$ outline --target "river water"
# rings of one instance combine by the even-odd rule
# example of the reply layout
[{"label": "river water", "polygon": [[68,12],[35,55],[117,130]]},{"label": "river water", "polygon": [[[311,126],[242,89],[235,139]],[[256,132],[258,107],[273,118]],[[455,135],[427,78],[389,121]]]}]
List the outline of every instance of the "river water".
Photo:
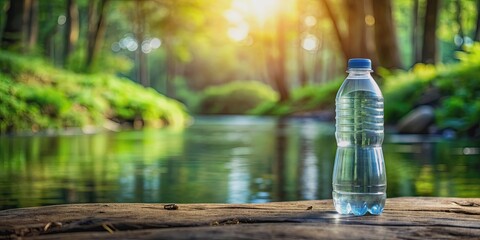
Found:
[{"label": "river water", "polygon": [[[233,116],[196,117],[193,125],[183,130],[159,129],[149,129],[89,134],[64,134],[52,136],[45,134],[29,136],[0,136],[0,209],[70,203],[121,202],[176,203],[259,203],[264,202],[331,198],[331,180],[336,148],[334,123],[316,121],[312,119],[281,119],[265,117]],[[387,134],[383,147],[388,180],[387,197],[414,196],[480,197],[480,139],[445,139],[433,136]]]}]

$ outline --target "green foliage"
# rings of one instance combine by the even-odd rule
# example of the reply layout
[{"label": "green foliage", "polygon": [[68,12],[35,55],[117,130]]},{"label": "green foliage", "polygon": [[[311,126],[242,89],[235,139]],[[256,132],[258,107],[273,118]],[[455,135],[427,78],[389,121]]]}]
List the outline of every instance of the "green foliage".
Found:
[{"label": "green foliage", "polygon": [[85,69],[85,60],[86,58],[85,53],[86,53],[84,48],[79,48],[70,55],[67,60],[65,67],[68,71],[69,70],[80,73],[84,72],[95,73],[109,73],[113,74],[117,73],[121,73],[125,74],[131,71],[134,65],[133,61],[127,57],[120,54],[114,55],[106,51],[99,55],[90,69]]},{"label": "green foliage", "polygon": [[414,108],[415,104],[432,81],[436,76],[437,69],[431,65],[417,64],[411,72],[397,72],[394,74],[387,76],[384,74],[385,81],[384,88],[382,89],[385,100],[385,121],[391,123],[396,122]]},{"label": "green foliage", "polygon": [[1,101],[0,108],[0,130],[5,130],[10,128],[10,123],[14,122],[18,123],[20,128],[26,128],[34,124],[34,120],[38,123],[42,123],[47,122],[45,118],[41,116],[38,110],[32,106],[29,106],[26,102],[22,101],[15,96],[14,91],[15,86],[12,80],[4,75],[0,74],[0,97]]},{"label": "green foliage", "polygon": [[112,82],[109,78],[108,87],[111,91],[103,93],[103,95],[112,107],[110,117],[117,119],[129,121],[142,120],[148,125],[156,125],[165,123],[172,124],[176,126],[181,126],[185,124],[186,117],[185,108],[182,104],[174,100],[166,98],[151,88],[145,89],[139,85],[127,79],[117,79]]},{"label": "green foliage", "polygon": [[292,98],[286,102],[267,102],[250,111],[250,113],[260,115],[287,115],[299,112],[322,110],[333,110],[334,108],[336,94],[343,80],[339,79],[331,82],[319,85],[310,85],[297,89],[292,92]]},{"label": "green foliage", "polygon": [[176,76],[174,80],[176,95],[176,99],[177,99],[186,105],[188,109],[198,109],[198,106],[202,98],[201,93],[201,92],[194,91],[188,86],[187,81],[184,77]]},{"label": "green foliage", "polygon": [[438,89],[442,97],[435,111],[436,117],[436,124],[441,128],[451,128],[456,130],[461,134],[474,134],[473,131],[478,127],[480,120],[480,78],[478,77],[480,73],[480,44],[476,43],[464,52],[458,53],[459,63],[455,64],[434,66],[420,65],[416,65],[413,71],[400,73],[386,77],[386,83],[384,92],[385,98],[385,117],[387,122],[394,122],[404,116],[417,105],[420,98],[428,89]]},{"label": "green foliage", "polygon": [[269,102],[276,101],[278,97],[277,93],[268,86],[262,83],[255,81],[237,81],[222,85],[209,87],[203,91],[202,98],[199,105],[199,110],[201,113],[214,114],[243,114],[265,102]]},{"label": "green foliage", "polygon": [[152,89],[147,89],[127,79],[119,78],[109,74],[78,74],[57,69],[37,58],[22,57],[8,52],[0,52],[0,100],[0,132],[23,130],[29,129],[34,130],[50,128],[79,127],[90,125],[100,126],[105,123],[107,119],[120,123],[139,123],[149,126],[161,126],[166,124],[178,127],[184,126],[188,117],[184,107],[181,103],[167,98]]}]

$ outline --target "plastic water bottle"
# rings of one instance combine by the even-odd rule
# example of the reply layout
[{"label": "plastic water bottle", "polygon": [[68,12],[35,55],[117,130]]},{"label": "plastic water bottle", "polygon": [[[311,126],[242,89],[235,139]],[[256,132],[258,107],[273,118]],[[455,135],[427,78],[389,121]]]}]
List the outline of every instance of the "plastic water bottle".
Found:
[{"label": "plastic water bottle", "polygon": [[333,175],[333,200],[336,211],[341,214],[364,215],[368,212],[375,215],[382,214],[386,199],[386,175],[382,147],[384,136],[384,101],[381,91],[371,75],[371,60],[358,58],[348,60],[348,76],[344,81],[336,96],[336,130],[337,150]]}]

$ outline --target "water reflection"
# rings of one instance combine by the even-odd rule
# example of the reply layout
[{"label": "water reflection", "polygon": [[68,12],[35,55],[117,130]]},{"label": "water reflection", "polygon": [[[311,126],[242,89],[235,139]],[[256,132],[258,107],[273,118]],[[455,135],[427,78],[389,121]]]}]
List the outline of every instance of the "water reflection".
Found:
[{"label": "water reflection", "polygon": [[[319,189],[319,178],[318,159],[315,153],[315,142],[317,131],[315,128],[316,124],[309,121],[304,121],[301,128],[299,130],[299,154],[298,158],[299,164],[299,176],[300,196],[304,199],[314,199],[317,197]],[[319,149],[324,149],[329,146],[318,146]]]},{"label": "water reflection", "polygon": [[276,199],[285,199],[287,194],[286,192],[289,188],[285,188],[286,184],[285,175],[289,175],[284,172],[286,169],[286,163],[288,147],[288,132],[287,121],[284,117],[277,120],[276,128],[276,132],[275,143],[276,141],[274,168],[275,169],[273,173],[276,178],[276,190],[275,188],[276,195]]},{"label": "water reflection", "polygon": [[[239,203],[331,198],[331,178],[336,147],[333,124],[317,122],[310,119],[284,119],[245,117],[199,117],[193,126],[183,131],[163,130],[148,130],[88,135],[53,136],[0,136],[0,209],[66,203],[95,202],[165,202],[188,203],[196,202]],[[405,196],[441,196],[480,197],[480,143],[478,139],[448,141],[432,137],[387,135],[384,150],[388,181],[388,197]]]},{"label": "water reflection", "polygon": [[250,175],[248,169],[247,159],[241,158],[243,157],[233,156],[228,166],[230,172],[228,176],[228,198],[227,202],[236,203],[248,202],[249,197],[251,193],[250,192],[249,184],[250,180]]}]

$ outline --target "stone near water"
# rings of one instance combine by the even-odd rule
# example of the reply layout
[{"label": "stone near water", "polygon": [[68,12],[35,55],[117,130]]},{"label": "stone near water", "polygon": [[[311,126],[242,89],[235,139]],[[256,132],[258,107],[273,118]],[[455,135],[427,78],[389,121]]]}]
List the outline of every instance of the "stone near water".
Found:
[{"label": "stone near water", "polygon": [[427,133],[429,127],[434,121],[435,116],[433,107],[427,105],[423,105],[418,107],[414,109],[401,119],[397,125],[397,129],[399,133],[412,134]]}]

